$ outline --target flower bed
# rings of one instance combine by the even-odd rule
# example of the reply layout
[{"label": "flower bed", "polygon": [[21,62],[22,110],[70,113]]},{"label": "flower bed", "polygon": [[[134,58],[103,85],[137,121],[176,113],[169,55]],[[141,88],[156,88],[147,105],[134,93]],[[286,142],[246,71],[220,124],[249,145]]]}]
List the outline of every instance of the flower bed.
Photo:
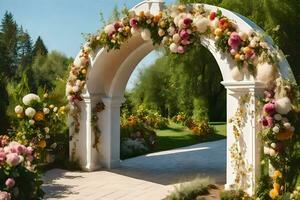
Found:
[{"label": "flower bed", "polygon": [[40,187],[42,183],[39,174],[32,163],[34,159],[33,155],[35,150],[29,146],[27,147],[17,142],[13,141],[9,142],[9,138],[6,136],[0,136],[0,200],[21,200],[42,199],[44,194]]}]

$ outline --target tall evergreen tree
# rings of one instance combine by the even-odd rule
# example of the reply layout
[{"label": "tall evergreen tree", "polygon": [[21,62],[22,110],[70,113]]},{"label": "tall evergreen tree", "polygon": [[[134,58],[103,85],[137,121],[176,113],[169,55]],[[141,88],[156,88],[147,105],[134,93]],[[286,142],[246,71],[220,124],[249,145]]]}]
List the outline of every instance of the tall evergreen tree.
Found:
[{"label": "tall evergreen tree", "polygon": [[29,68],[32,63],[32,43],[30,35],[25,31],[24,31],[22,27],[19,29],[18,40],[18,62],[19,66],[21,69],[21,71],[23,71]]},{"label": "tall evergreen tree", "polygon": [[48,54],[48,51],[41,37],[39,36],[36,41],[34,45],[32,53],[33,57],[40,56],[38,55],[45,56]]},{"label": "tall evergreen tree", "polygon": [[12,13],[6,12],[3,19],[2,19],[0,32],[1,30],[2,34],[1,39],[7,52],[10,61],[7,66],[8,67],[6,77],[11,77],[15,75],[18,63],[18,58],[17,54],[18,52],[17,48],[18,34],[18,27],[16,23],[13,18],[13,17]]}]

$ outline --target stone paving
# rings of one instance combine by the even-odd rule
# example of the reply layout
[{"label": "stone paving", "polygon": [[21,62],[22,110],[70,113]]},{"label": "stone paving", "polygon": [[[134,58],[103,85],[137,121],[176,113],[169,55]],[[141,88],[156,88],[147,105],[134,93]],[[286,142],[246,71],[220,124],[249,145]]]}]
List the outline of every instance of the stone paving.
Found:
[{"label": "stone paving", "polygon": [[172,150],[149,154],[130,159],[124,160],[119,168],[111,170],[105,170],[93,172],[72,172],[59,169],[54,169],[47,172],[44,177],[44,183],[43,188],[46,193],[45,199],[83,200],[160,200],[167,196],[169,192],[173,190],[176,183],[187,181],[199,176],[209,176],[215,179],[216,183],[221,185],[225,183],[226,161],[226,140],[218,140],[220,141],[208,142]]}]

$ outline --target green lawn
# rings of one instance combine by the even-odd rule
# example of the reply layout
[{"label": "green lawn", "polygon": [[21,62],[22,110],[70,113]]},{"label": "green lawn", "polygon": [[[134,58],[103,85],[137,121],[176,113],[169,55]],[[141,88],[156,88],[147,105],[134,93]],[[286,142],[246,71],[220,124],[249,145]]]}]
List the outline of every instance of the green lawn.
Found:
[{"label": "green lawn", "polygon": [[213,122],[210,124],[214,126],[216,130],[216,134],[214,134],[204,138],[201,138],[197,136],[192,134],[192,132],[185,127],[178,124],[177,124],[170,122],[169,128],[168,128],[164,130],[156,130],[157,136],[157,144],[153,151],[154,152],[172,149],[191,145],[203,142],[212,141],[213,141],[226,138],[226,123],[222,122]]}]

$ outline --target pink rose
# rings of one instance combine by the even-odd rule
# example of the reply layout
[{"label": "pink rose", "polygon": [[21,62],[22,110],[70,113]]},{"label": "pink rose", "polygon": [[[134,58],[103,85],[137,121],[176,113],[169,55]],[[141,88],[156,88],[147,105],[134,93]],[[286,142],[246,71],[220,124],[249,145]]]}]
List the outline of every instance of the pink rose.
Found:
[{"label": "pink rose", "polygon": [[184,47],[182,46],[178,46],[177,52],[180,54],[183,54],[185,51]]},{"label": "pink rose", "polygon": [[267,117],[263,117],[260,121],[260,122],[263,126],[268,127],[266,126],[271,127],[273,124],[273,118],[268,116]]},{"label": "pink rose", "polygon": [[275,106],[275,104],[273,103],[268,103],[264,105],[263,110],[270,115],[274,115],[276,111]]},{"label": "pink rose", "polygon": [[181,30],[180,33],[180,37],[184,40],[188,39],[189,37],[189,33],[185,30]]},{"label": "pink rose", "polygon": [[116,30],[117,30],[122,27],[122,24],[119,22],[114,22],[113,25],[115,29]]},{"label": "pink rose", "polygon": [[136,28],[138,24],[138,20],[134,18],[130,19],[130,25],[131,27]]},{"label": "pink rose", "polygon": [[2,151],[0,151],[0,163],[4,162],[6,157],[6,153]]},{"label": "pink rose", "polygon": [[9,188],[12,188],[15,184],[15,180],[13,178],[9,178],[5,181],[5,185]]},{"label": "pink rose", "polygon": [[185,46],[189,44],[190,43],[189,40],[185,39],[183,39],[182,41],[181,39],[181,44]]},{"label": "pink rose", "polygon": [[194,21],[192,19],[188,18],[184,18],[183,23],[185,26],[186,27],[190,26],[190,24]]},{"label": "pink rose", "polygon": [[241,39],[238,33],[236,32],[232,32],[228,41],[228,45],[233,49],[237,50],[239,46],[240,45],[242,40]]},{"label": "pink rose", "polygon": [[28,155],[32,155],[33,150],[34,149],[30,146],[26,148],[26,154]]},{"label": "pink rose", "polygon": [[10,153],[6,155],[6,161],[9,165],[14,166],[18,165],[20,160],[19,156],[15,153]]},{"label": "pink rose", "polygon": [[4,191],[0,191],[0,200],[10,200],[11,199],[11,195],[7,192]]}]

